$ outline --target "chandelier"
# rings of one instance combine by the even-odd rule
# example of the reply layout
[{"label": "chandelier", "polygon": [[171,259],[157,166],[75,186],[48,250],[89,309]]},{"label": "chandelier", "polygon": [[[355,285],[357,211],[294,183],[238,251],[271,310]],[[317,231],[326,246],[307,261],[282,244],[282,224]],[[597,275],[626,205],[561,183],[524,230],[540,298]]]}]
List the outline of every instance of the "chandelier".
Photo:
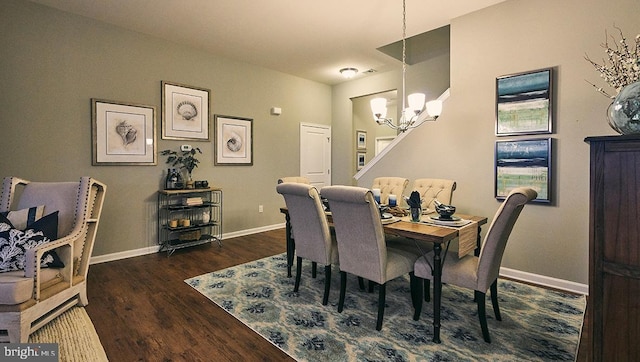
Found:
[{"label": "chandelier", "polygon": [[[383,98],[374,98],[370,102],[375,121],[380,125],[384,124],[400,132],[404,132],[411,128],[415,128],[427,121],[434,121],[440,116],[442,109],[442,101],[438,100],[433,100],[425,103],[425,94],[421,93],[415,93],[408,95],[407,99],[408,103],[408,107],[406,107],[404,96],[406,85],[406,0],[403,0],[402,29],[402,93],[403,97],[401,118],[397,125],[392,119],[386,117],[387,109],[387,99]],[[426,114],[424,114],[423,110],[426,110]]]}]

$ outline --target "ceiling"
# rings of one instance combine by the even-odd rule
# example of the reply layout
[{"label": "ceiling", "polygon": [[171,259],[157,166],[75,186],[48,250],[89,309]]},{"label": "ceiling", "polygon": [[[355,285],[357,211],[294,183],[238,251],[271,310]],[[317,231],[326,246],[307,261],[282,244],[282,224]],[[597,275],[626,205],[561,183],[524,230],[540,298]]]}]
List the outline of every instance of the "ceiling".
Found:
[{"label": "ceiling", "polygon": [[[356,77],[367,76],[362,72],[371,69],[381,72],[391,69],[399,61],[375,49],[402,39],[402,2],[398,0],[194,0],[29,0],[68,12],[95,19],[124,28],[165,39],[226,57],[331,85],[344,81],[338,70],[345,67],[355,67],[361,71]],[[419,0],[407,0],[407,38],[447,25],[455,18],[505,0],[457,0],[453,1]]]}]

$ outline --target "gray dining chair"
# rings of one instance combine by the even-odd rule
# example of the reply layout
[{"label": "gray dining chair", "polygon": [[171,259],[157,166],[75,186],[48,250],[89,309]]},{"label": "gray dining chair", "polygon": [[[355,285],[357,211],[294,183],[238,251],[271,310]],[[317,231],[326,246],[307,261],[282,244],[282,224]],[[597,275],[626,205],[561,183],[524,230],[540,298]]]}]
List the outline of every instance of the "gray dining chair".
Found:
[{"label": "gray dining chair", "polygon": [[290,221],[296,233],[296,254],[297,260],[294,291],[298,292],[300,283],[303,258],[310,260],[314,263],[319,263],[324,266],[325,274],[324,294],[322,304],[327,305],[329,296],[331,276],[331,266],[338,263],[338,249],[336,245],[336,240],[332,236],[319,194],[316,188],[310,185],[299,183],[290,183],[286,182],[276,186],[278,193],[283,195],[289,213]]},{"label": "gray dining chair", "polygon": [[[473,290],[483,337],[486,343],[491,343],[486,319],[485,302],[487,290],[491,289],[491,298],[496,320],[501,321],[497,293],[497,280],[504,251],[511,232],[525,204],[537,197],[537,192],[529,188],[516,188],[510,192],[497,211],[488,230],[479,256],[467,255],[459,259],[455,252],[448,252],[443,256],[442,283],[455,285]],[[417,260],[414,267],[416,277],[422,278],[426,280],[433,280],[430,260],[434,260],[432,251]],[[418,320],[421,312],[422,303],[420,298],[415,310],[414,320]],[[422,283],[417,283],[418,287],[422,287]]]},{"label": "gray dining chair", "polygon": [[335,229],[339,253],[339,261],[341,285],[338,312],[343,312],[346,289],[346,283],[347,273],[366,279],[379,285],[378,310],[376,329],[381,330],[383,321],[386,295],[386,282],[406,274],[410,274],[411,298],[415,309],[417,301],[422,295],[417,293],[423,289],[416,286],[417,280],[413,274],[413,265],[421,253],[387,247],[379,210],[369,189],[350,186],[326,186],[321,189],[322,196],[328,200],[332,215],[332,219]]}]

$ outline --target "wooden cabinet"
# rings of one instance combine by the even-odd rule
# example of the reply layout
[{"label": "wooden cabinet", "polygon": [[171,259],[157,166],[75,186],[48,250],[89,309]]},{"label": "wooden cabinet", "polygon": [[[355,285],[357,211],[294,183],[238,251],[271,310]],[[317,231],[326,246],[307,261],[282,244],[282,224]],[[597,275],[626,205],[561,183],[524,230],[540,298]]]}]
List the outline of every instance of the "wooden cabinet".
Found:
[{"label": "wooden cabinet", "polygon": [[592,339],[590,355],[594,361],[640,361],[640,355],[640,135],[632,136],[589,137],[584,140],[590,144],[590,241],[589,292],[587,326],[587,333]]},{"label": "wooden cabinet", "polygon": [[221,246],[222,230],[222,189],[208,188],[206,189],[162,190],[158,192],[158,242],[161,246],[160,251],[167,251],[170,255],[177,249],[198,245],[215,241]]}]

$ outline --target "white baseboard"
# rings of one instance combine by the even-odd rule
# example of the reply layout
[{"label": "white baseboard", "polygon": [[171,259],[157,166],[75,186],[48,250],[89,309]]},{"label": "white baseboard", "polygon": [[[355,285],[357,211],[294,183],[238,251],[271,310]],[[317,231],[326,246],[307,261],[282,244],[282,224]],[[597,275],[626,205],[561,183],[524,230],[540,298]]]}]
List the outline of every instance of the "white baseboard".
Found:
[{"label": "white baseboard", "polygon": [[[154,246],[137,249],[91,257],[90,264],[95,264],[119,260],[139,256],[151,254],[159,252],[161,246],[158,245]],[[222,240],[249,235],[272,230],[280,229],[285,227],[285,222],[280,224],[276,224],[228,233],[222,235]]]},{"label": "white baseboard", "polygon": [[538,285],[551,287],[557,289],[571,292],[586,295],[588,295],[588,285],[569,281],[550,277],[531,273],[525,272],[503,267],[500,267],[500,275],[506,277],[513,279],[531,283]]}]

